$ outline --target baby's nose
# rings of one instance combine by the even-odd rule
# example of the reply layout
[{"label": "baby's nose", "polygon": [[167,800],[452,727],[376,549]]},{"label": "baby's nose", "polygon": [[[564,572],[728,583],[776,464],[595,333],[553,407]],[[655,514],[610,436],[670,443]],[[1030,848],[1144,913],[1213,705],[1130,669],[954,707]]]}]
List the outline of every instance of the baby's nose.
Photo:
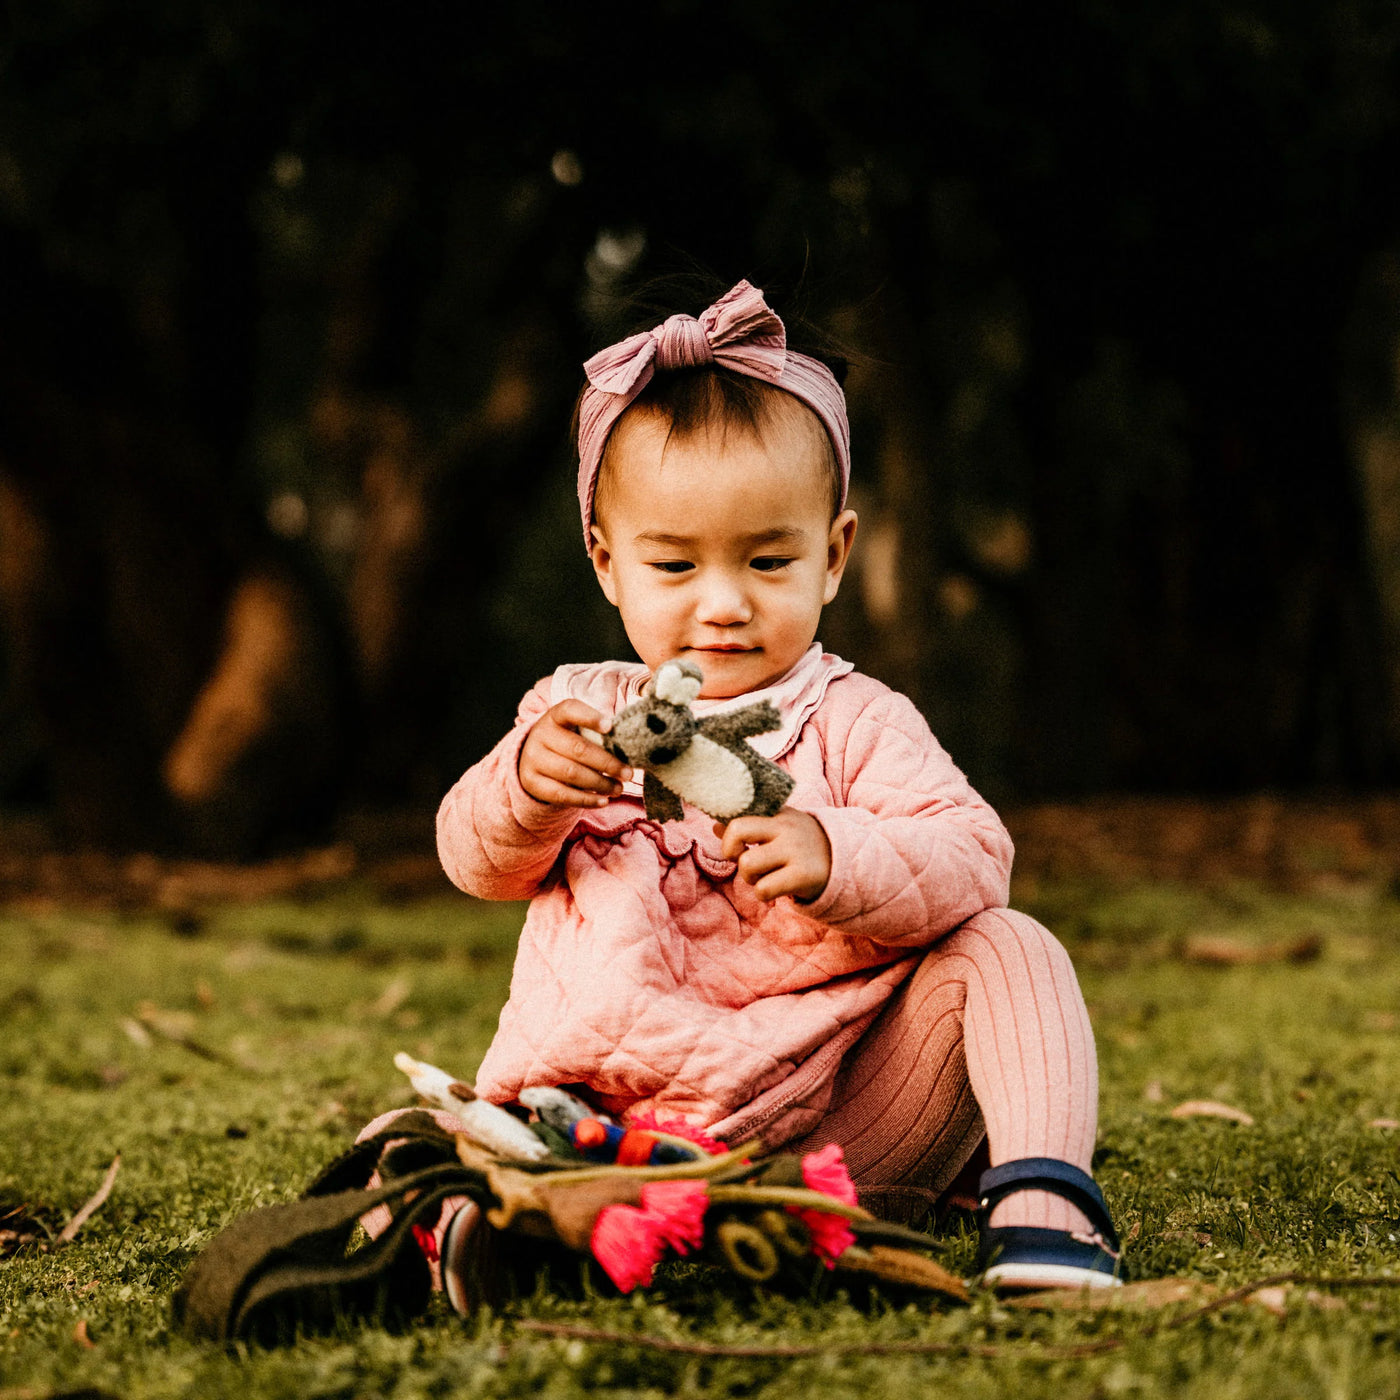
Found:
[{"label": "baby's nose", "polygon": [[707,580],[701,598],[698,620],[711,625],[722,626],[740,625],[752,620],[753,612],[748,593],[739,580],[723,574],[717,574]]}]

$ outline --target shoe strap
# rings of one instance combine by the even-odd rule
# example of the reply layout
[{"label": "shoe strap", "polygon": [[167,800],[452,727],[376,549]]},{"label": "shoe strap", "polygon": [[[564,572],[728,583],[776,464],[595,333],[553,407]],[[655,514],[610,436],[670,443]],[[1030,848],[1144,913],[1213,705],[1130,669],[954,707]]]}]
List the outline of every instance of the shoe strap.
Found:
[{"label": "shoe strap", "polygon": [[1112,1250],[1117,1251],[1120,1246],[1106,1203],[1098,1186],[1088,1174],[1069,1163],[1052,1158],[1022,1158],[993,1167],[981,1176],[979,1184],[980,1203],[988,1218],[999,1202],[1013,1194],[1027,1190],[1041,1190],[1064,1199],[1081,1210]]}]

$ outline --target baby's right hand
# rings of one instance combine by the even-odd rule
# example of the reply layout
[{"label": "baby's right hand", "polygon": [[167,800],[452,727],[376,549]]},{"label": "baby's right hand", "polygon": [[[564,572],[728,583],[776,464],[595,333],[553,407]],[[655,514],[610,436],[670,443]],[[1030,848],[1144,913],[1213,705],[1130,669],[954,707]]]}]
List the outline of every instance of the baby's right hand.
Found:
[{"label": "baby's right hand", "polygon": [[518,764],[519,779],[526,792],[540,802],[561,806],[600,807],[622,792],[622,781],[631,774],[624,764],[601,746],[578,731],[586,728],[605,733],[609,722],[597,711],[580,701],[571,699],[559,702],[537,720],[523,744]]}]

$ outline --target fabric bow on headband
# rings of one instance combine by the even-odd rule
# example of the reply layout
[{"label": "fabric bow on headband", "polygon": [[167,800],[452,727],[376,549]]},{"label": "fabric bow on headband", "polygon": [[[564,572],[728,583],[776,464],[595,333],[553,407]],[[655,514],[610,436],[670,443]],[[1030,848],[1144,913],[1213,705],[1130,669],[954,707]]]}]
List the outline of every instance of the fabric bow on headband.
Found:
[{"label": "fabric bow on headband", "polygon": [[584,364],[585,374],[593,388],[615,395],[628,395],[643,389],[657,368],[664,371],[689,368],[713,362],[744,374],[776,383],[781,379],[787,357],[785,328],[780,318],[765,304],[761,292],[743,280],[697,318],[682,314],[673,315],[652,331],[634,335],[597,353]]},{"label": "fabric bow on headband", "polygon": [[624,411],[640,396],[657,371],[666,372],[713,364],[746,376],[762,380],[796,396],[819,416],[831,440],[841,480],[840,505],[844,506],[849,476],[849,428],[844,395],[832,372],[818,360],[787,350],[784,323],[766,303],[761,292],[744,279],[697,318],[677,313],[649,332],[634,335],[595,354],[583,365],[588,382],[579,405],[579,501],[586,547],[592,545],[593,501],[597,475],[609,433]]}]

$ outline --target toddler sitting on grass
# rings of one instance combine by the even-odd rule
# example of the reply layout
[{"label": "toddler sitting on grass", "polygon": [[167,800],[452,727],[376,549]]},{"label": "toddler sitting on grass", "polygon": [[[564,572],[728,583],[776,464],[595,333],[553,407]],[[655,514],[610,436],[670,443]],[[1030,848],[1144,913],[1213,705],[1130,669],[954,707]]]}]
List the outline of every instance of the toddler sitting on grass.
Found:
[{"label": "toddler sitting on grass", "polygon": [[[806,1152],[836,1142],[859,1189],[921,1187],[931,1200],[948,1188],[985,1139],[991,1167],[981,1176],[984,1281],[1003,1288],[1115,1284],[1118,1242],[1089,1168],[1096,1132],[1097,1069],[1088,1015],[1067,953],[1039,923],[1006,907],[1013,847],[1001,822],[944,752],[910,700],[823,650],[815,640],[823,607],[836,596],[857,535],[857,516],[846,504],[851,452],[844,394],[829,366],[788,346],[782,321],[744,281],[697,317],[679,313],[591,358],[578,410],[579,500],[584,537],[600,587],[617,609],[640,661],[562,666],[523,697],[515,727],[450,790],[438,815],[438,851],[452,881],[479,898],[529,900],[506,1007],[475,1082],[479,1095],[507,1103],[532,1086],[563,1085],[622,1122]],[[696,714],[770,700],[782,726],[751,741],[796,780],[788,805],[772,817],[743,816],[721,826],[691,807],[679,823],[648,820],[636,775],[586,735],[640,695],[658,666],[675,657],[696,663],[704,677]],[[442,1255],[448,1289],[479,1213],[469,1202],[452,1220]]]}]

